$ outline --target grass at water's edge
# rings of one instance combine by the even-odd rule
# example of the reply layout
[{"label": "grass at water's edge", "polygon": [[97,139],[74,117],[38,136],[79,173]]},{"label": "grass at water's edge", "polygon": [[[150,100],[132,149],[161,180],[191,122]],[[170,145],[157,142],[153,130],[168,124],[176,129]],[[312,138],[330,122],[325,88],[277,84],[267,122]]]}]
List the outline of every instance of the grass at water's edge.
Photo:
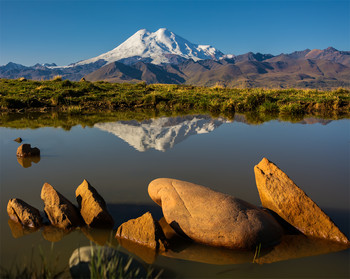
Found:
[{"label": "grass at water's edge", "polygon": [[140,109],[155,110],[162,112],[206,111],[215,114],[229,114],[235,112],[244,112],[270,115],[293,116],[307,114],[341,116],[350,115],[350,90],[342,88],[330,91],[324,91],[313,89],[272,89],[254,88],[244,89],[213,87],[213,88],[182,85],[169,85],[157,84],[149,85],[145,83],[131,84],[126,83],[90,82],[85,81],[77,82],[59,79],[48,81],[41,81],[0,79],[0,112],[46,111],[58,111],[73,114],[92,112],[110,112]]}]

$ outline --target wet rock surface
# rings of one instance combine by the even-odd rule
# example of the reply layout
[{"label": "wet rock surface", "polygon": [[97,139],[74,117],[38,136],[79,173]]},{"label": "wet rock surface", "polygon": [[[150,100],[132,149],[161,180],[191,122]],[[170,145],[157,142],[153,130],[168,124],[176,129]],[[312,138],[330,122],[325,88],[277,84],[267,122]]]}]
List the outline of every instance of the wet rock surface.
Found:
[{"label": "wet rock surface", "polygon": [[49,184],[45,183],[42,188],[41,194],[41,198],[44,202],[45,205],[44,210],[49,220],[52,225],[64,229],[68,229],[76,227],[82,225],[82,219],[78,210],[72,203],[61,194],[57,191]]},{"label": "wet rock surface", "polygon": [[114,221],[112,217],[109,213],[107,209],[106,204],[103,198],[99,194],[96,190],[88,181],[84,180],[81,185],[77,188],[75,193],[80,210],[81,215],[86,223],[89,227],[102,228],[113,228],[114,224]]},{"label": "wet rock surface", "polygon": [[290,224],[306,235],[313,237],[326,239],[343,243],[349,245],[349,241],[346,237],[333,222],[304,191],[299,188],[287,175],[274,164],[264,157],[261,162],[257,165],[254,168],[256,182],[260,198],[263,206],[273,211]]},{"label": "wet rock surface", "polygon": [[148,189],[149,194],[153,201],[162,207],[163,213],[166,221],[178,234],[186,236],[197,242],[208,245],[228,248],[249,249],[254,248],[261,243],[264,247],[278,243],[282,236],[283,230],[274,218],[266,212],[249,203],[234,197],[222,193],[216,192],[206,187],[183,181],[166,178],[159,178],[150,183]]},{"label": "wet rock surface", "polygon": [[42,224],[42,218],[40,214],[39,210],[31,206],[22,200],[20,199],[14,198],[16,199],[10,199],[7,206],[7,212],[9,216],[12,220],[21,224],[26,227],[37,228],[41,226]]}]

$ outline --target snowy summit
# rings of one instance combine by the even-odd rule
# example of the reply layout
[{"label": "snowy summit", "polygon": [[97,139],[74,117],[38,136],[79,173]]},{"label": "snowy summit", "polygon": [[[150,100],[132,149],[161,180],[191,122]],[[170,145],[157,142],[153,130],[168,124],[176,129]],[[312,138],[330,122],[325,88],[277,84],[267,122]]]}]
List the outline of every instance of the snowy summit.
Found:
[{"label": "snowy summit", "polygon": [[137,60],[148,59],[150,63],[156,64],[169,63],[171,58],[175,56],[179,56],[186,59],[192,59],[195,61],[205,59],[212,59],[217,60],[225,56],[222,52],[209,45],[200,45],[194,44],[170,31],[165,28],[161,28],[155,32],[151,32],[145,29],[140,30],[138,31],[124,42],[112,50],[96,57],[81,61],[70,65],[73,66],[83,65],[96,62],[99,60],[104,60],[108,64],[117,61],[129,58],[133,58]]}]

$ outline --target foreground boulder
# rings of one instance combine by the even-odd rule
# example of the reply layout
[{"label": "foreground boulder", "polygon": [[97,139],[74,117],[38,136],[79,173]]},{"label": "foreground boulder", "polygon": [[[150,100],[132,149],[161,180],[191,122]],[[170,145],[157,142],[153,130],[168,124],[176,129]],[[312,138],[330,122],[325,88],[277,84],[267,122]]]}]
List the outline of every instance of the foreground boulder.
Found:
[{"label": "foreground boulder", "polygon": [[43,200],[45,205],[44,210],[48,217],[52,225],[64,229],[68,229],[79,226],[81,225],[82,221],[81,217],[77,208],[67,199],[57,191],[49,184],[45,183],[42,188],[41,195],[41,199]]},{"label": "foreground boulder", "polygon": [[105,201],[98,193],[94,187],[92,187],[88,181],[84,180],[81,185],[77,188],[75,193],[80,210],[81,215],[86,223],[89,227],[106,228],[113,228],[114,224],[114,220],[107,210]]},{"label": "foreground boulder", "polygon": [[24,226],[33,228],[37,228],[41,226],[42,224],[42,218],[39,211],[22,200],[18,199],[14,198],[16,199],[10,199],[7,206],[7,212],[10,218],[14,221],[20,223]]},{"label": "foreground boulder", "polygon": [[164,233],[161,227],[157,221],[153,218],[152,214],[148,212],[143,215],[135,219],[132,219],[120,225],[116,233],[116,237],[129,240],[150,248],[158,250],[165,250],[167,245]]},{"label": "foreground boulder", "polygon": [[260,244],[264,246],[276,244],[281,238],[283,231],[280,226],[271,215],[255,206],[237,198],[221,193],[217,192],[205,187],[191,183],[173,179],[161,178],[152,181],[149,185],[148,190],[150,196],[156,203],[162,207],[163,214],[167,223],[178,233],[186,236],[197,242],[209,245],[230,248],[250,249],[255,247]]},{"label": "foreground boulder", "polygon": [[18,156],[16,157],[25,157],[36,156],[40,156],[40,150],[36,147],[32,148],[30,144],[23,144],[18,147],[16,155]]},{"label": "foreground boulder", "polygon": [[256,182],[260,197],[263,206],[273,211],[293,226],[306,235],[314,237],[327,239],[344,243],[349,245],[349,241],[347,238],[321,209],[282,171],[274,164],[265,158],[263,158],[261,162],[254,167]]}]

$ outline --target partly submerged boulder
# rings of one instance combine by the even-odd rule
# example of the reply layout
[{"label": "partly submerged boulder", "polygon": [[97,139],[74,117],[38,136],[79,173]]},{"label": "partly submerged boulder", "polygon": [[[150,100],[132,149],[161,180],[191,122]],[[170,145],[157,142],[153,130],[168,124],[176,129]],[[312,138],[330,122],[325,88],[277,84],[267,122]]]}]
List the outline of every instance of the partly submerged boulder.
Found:
[{"label": "partly submerged boulder", "polygon": [[23,144],[19,146],[16,153],[17,157],[23,157],[36,156],[40,156],[40,150],[36,147],[32,148],[30,144]]},{"label": "partly submerged boulder", "polygon": [[132,219],[120,225],[116,233],[116,237],[129,240],[150,248],[158,250],[165,250],[167,245],[164,233],[161,227],[157,221],[153,217],[149,211],[143,215],[135,219]]},{"label": "partly submerged boulder", "polygon": [[156,203],[162,207],[163,214],[167,222],[178,234],[183,234],[197,242],[209,245],[230,248],[250,249],[255,247],[260,244],[264,246],[272,245],[279,242],[283,232],[282,228],[270,214],[249,203],[234,197],[222,193],[216,192],[206,187],[178,180],[166,178],[161,178],[152,181],[149,185],[148,190],[150,196]]},{"label": "partly submerged boulder", "polygon": [[40,214],[39,210],[31,206],[22,200],[20,199],[14,198],[16,199],[10,199],[7,206],[7,212],[9,216],[13,221],[21,223],[24,226],[33,228],[37,228],[41,226],[42,224],[42,218]]},{"label": "partly submerged boulder", "polygon": [[82,222],[82,219],[78,210],[72,203],[61,194],[57,191],[49,184],[45,183],[42,188],[41,194],[41,198],[44,202],[45,205],[44,210],[48,217],[52,225],[64,229],[69,229],[75,227],[80,226]]},{"label": "partly submerged boulder", "polygon": [[81,184],[76,190],[76,196],[77,200],[80,210],[81,215],[86,223],[89,227],[108,228],[112,229],[114,225],[114,221],[112,217],[109,213],[107,209],[106,204],[104,200],[98,193],[94,187],[92,187],[88,181],[84,180]]},{"label": "partly submerged boulder", "polygon": [[274,164],[264,157],[261,162],[257,165],[254,168],[256,182],[260,197],[263,206],[273,211],[293,226],[306,235],[314,237],[327,239],[344,243],[349,245],[349,241],[347,238],[338,228],[328,216],[308,197],[306,193],[299,188],[287,175]]}]

